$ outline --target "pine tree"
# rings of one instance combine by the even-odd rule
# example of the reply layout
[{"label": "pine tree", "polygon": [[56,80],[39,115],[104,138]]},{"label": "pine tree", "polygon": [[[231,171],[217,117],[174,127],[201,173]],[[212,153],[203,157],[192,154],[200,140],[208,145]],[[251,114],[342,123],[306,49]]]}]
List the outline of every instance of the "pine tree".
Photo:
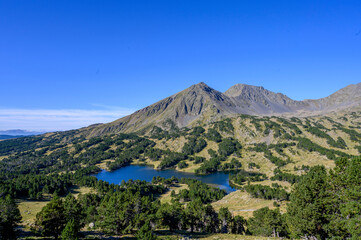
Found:
[{"label": "pine tree", "polygon": [[192,232],[196,229],[204,228],[203,227],[202,217],[203,211],[203,204],[200,198],[197,198],[197,199],[188,203],[185,212],[187,217],[187,221],[191,231]]},{"label": "pine tree", "polygon": [[229,229],[231,226],[232,219],[232,215],[228,209],[229,208],[221,208],[219,211],[219,215],[218,213],[220,224],[221,224],[220,228],[222,233],[228,233]]},{"label": "pine tree", "polygon": [[64,240],[78,240],[78,234],[79,230],[77,224],[76,224],[74,219],[70,219],[72,220],[68,221],[63,231],[62,230],[61,239]]},{"label": "pine tree", "polygon": [[136,238],[139,240],[156,240],[157,238],[153,233],[152,229],[149,222],[147,222],[140,228],[136,234]]},{"label": "pine tree", "polygon": [[267,207],[256,210],[253,213],[253,217],[249,219],[247,223],[248,231],[254,235],[258,235],[268,237],[277,237],[286,236],[287,234],[285,226],[285,221],[278,208],[274,210],[271,210]]},{"label": "pine tree", "polygon": [[44,236],[52,236],[57,240],[62,232],[65,226],[66,222],[66,217],[64,213],[64,209],[63,202],[59,197],[55,196],[36,216],[35,229],[36,230],[40,231]]},{"label": "pine tree", "polygon": [[114,194],[109,197],[110,196],[106,196],[102,202],[98,210],[98,218],[97,225],[101,228],[104,233],[109,234],[114,234],[118,235],[122,234],[126,226],[125,226],[123,218],[124,214],[125,208],[123,208],[123,201],[121,198],[120,194]]},{"label": "pine tree", "polygon": [[332,196],[331,201],[333,207],[330,213],[330,222],[328,230],[333,237],[338,237],[344,239],[361,239],[361,161],[361,157],[350,159],[340,159],[336,161],[336,167],[330,171],[330,196]]},{"label": "pine tree", "polygon": [[81,205],[77,199],[71,194],[69,194],[64,200],[63,204],[64,208],[64,214],[68,222],[73,221],[72,225],[74,229],[74,230],[77,234],[84,225],[84,221],[83,220],[85,216],[83,212],[83,209]]},{"label": "pine tree", "polygon": [[242,216],[235,216],[232,222],[232,230],[231,232],[235,234],[241,234],[245,233],[245,229],[246,221]]},{"label": "pine tree", "polygon": [[203,221],[204,227],[203,231],[211,233],[216,233],[218,230],[219,223],[218,214],[217,214],[212,206],[213,205],[207,204],[205,207],[203,217]]},{"label": "pine tree", "polygon": [[322,166],[318,166],[311,168],[310,172],[302,178],[300,182],[296,185],[290,199],[291,201],[287,208],[288,218],[288,224],[291,235],[291,237],[303,237],[307,239],[324,239],[328,236],[326,230],[329,222],[329,218],[328,214],[330,205],[328,204],[329,198],[327,190],[329,186],[326,169]]},{"label": "pine tree", "polygon": [[157,212],[157,216],[161,224],[161,225],[168,226],[171,232],[172,231],[177,230],[180,222],[181,220],[181,212],[183,211],[182,207],[179,202],[175,202],[171,205],[167,203],[163,204],[162,204]]},{"label": "pine tree", "polygon": [[16,239],[16,235],[15,228],[16,227],[19,222],[20,224],[21,217],[20,212],[15,202],[11,197],[12,196],[8,195],[4,198],[0,198],[0,239]]},{"label": "pine tree", "polygon": [[98,214],[97,221],[97,226],[99,226],[104,233],[108,234],[112,234],[119,235],[125,233],[131,233],[142,226],[148,221],[156,219],[154,215],[156,211],[157,201],[152,202],[148,196],[141,197],[139,191],[133,194],[131,190],[127,190],[129,191],[111,193],[103,198],[103,200],[97,210]]}]

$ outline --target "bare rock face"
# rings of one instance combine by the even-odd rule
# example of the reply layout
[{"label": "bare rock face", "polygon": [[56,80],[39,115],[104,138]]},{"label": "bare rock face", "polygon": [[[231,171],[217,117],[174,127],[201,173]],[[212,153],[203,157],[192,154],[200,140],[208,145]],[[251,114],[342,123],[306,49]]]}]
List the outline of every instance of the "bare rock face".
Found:
[{"label": "bare rock face", "polygon": [[361,83],[354,85],[350,85],[325,98],[314,100],[295,101],[281,93],[275,93],[260,87],[242,84],[238,84],[233,86],[224,93],[218,91],[201,82],[171,96],[138,111],[130,115],[107,124],[102,124],[88,128],[89,135],[93,136],[112,133],[145,131],[154,126],[162,126],[166,122],[170,122],[179,128],[201,124],[206,124],[220,119],[223,117],[238,114],[261,115],[275,115],[286,114],[295,116],[306,115],[324,114],[333,111],[343,110],[354,107],[361,106]]},{"label": "bare rock face", "polygon": [[293,100],[281,93],[275,93],[265,89],[262,87],[248,85],[242,84],[238,84],[233,86],[225,92],[226,95],[233,98],[241,106],[247,107],[244,109],[244,113],[251,114],[265,115],[270,114],[278,113],[291,112],[296,110],[305,106],[306,104],[302,102]]}]

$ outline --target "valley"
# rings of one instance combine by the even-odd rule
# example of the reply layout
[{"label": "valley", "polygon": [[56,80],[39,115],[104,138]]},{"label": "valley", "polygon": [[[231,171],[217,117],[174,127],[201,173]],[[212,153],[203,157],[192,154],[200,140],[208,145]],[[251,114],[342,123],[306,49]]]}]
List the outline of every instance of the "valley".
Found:
[{"label": "valley", "polygon": [[[70,224],[87,239],[91,239],[90,232],[106,236],[129,236],[141,238],[138,234],[163,238],[161,234],[175,236],[181,231],[185,234],[203,234],[222,238],[219,233],[241,234],[246,239],[253,239],[249,235],[271,237],[298,237],[302,227],[286,224],[286,218],[294,222],[302,208],[298,209],[296,194],[301,194],[299,188],[318,180],[314,192],[326,190],[325,196],[333,191],[331,186],[320,189],[316,187],[331,184],[339,184],[334,171],[338,171],[340,176],[354,176],[352,171],[341,170],[358,166],[361,152],[361,113],[359,95],[360,84],[348,87],[322,100],[296,102],[281,94],[275,94],[259,87],[236,85],[223,94],[201,83],[126,117],[107,124],[99,124],[75,130],[45,134],[0,141],[0,196],[8,196],[17,201],[23,218],[21,231],[24,236],[31,234],[58,237],[62,232],[50,232],[44,220],[48,211],[57,211],[56,206],[61,207],[68,216],[58,212],[62,231]],[[348,186],[359,187],[357,180],[351,179]],[[241,113],[246,109],[259,109],[253,114]],[[307,234],[321,236],[319,232],[311,230]],[[74,217],[79,220],[71,222],[65,219]],[[353,199],[347,192],[341,192],[347,198]],[[270,219],[275,219],[274,223],[269,223]],[[338,186],[339,192],[344,186]]]}]

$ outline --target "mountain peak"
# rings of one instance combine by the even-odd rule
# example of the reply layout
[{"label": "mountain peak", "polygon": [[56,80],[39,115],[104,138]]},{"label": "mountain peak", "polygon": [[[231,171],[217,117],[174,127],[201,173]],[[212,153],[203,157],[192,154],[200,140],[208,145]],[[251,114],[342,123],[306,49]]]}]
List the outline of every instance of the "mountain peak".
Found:
[{"label": "mountain peak", "polygon": [[238,96],[247,92],[254,91],[264,91],[265,89],[261,86],[256,86],[244,84],[239,83],[229,88],[225,93],[227,96],[232,97],[238,97]]},{"label": "mountain peak", "polygon": [[204,87],[208,87],[208,85],[203,82],[199,82],[198,84],[193,84],[196,86]]},{"label": "mountain peak", "polygon": [[291,112],[295,110],[304,105],[303,103],[293,100],[283,94],[270,91],[261,86],[255,86],[244,84],[237,84],[229,88],[225,93],[225,95],[233,99],[237,102],[242,106],[246,106],[246,113],[251,114],[269,114]]},{"label": "mountain peak", "polygon": [[214,89],[210,87],[206,84],[203,82],[199,82],[201,83],[195,84],[193,85],[188,88],[190,90],[202,90],[208,92],[215,91]]}]

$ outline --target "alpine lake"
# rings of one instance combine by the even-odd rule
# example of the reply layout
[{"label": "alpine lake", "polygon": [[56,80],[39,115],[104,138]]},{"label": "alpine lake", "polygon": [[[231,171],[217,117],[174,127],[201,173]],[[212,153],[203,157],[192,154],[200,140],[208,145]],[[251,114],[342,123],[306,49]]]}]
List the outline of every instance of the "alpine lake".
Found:
[{"label": "alpine lake", "polygon": [[94,175],[100,180],[106,181],[110,183],[116,184],[120,184],[123,180],[127,181],[131,179],[134,180],[144,180],[148,182],[151,182],[153,178],[159,176],[165,178],[170,178],[173,176],[179,179],[184,178],[190,178],[199,180],[205,183],[218,188],[226,190],[228,194],[229,193],[237,190],[229,185],[229,172],[219,172],[206,175],[197,175],[193,173],[182,172],[171,169],[167,170],[157,170],[149,166],[135,165],[130,165],[110,172],[105,170],[104,170]]}]

